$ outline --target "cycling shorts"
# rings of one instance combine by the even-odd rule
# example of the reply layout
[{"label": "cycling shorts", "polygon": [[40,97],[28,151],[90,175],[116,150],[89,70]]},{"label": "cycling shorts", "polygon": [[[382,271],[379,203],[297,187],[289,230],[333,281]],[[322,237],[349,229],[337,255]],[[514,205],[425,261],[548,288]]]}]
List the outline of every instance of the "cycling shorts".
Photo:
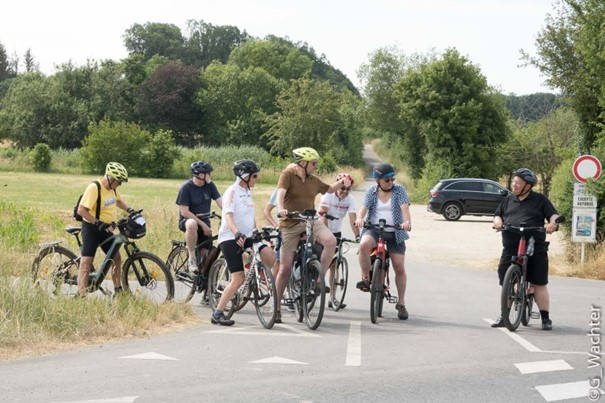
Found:
[{"label": "cycling shorts", "polygon": [[[534,255],[528,258],[527,267],[527,277],[528,281],[535,285],[548,285],[548,269],[549,265],[547,252],[535,252]],[[516,255],[516,251],[513,252],[504,250],[501,257],[498,268],[499,284],[502,285],[507,270],[510,266],[512,257]]]},{"label": "cycling shorts", "polygon": [[113,236],[113,233],[105,231],[99,231],[95,225],[82,220],[82,241],[81,256],[94,257],[99,246],[107,254],[112,243],[112,241],[107,240]]},{"label": "cycling shorts", "polygon": [[[383,235],[387,248],[389,254],[400,254],[405,255],[406,248],[405,241],[401,243],[397,243],[396,240],[395,232],[384,232]],[[369,228],[363,232],[363,237],[367,236],[371,236],[377,244],[379,237],[379,229]]]}]

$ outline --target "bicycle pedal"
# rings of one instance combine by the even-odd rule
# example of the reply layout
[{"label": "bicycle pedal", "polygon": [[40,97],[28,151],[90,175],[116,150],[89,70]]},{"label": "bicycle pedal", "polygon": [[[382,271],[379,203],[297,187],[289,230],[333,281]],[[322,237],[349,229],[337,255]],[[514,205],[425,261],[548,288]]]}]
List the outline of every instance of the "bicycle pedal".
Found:
[{"label": "bicycle pedal", "polygon": [[540,319],[540,313],[538,312],[531,312],[531,318],[534,319]]},{"label": "bicycle pedal", "polygon": [[389,296],[391,295],[387,296],[386,297],[387,301],[390,303],[396,303],[398,302],[398,298],[394,296]]}]

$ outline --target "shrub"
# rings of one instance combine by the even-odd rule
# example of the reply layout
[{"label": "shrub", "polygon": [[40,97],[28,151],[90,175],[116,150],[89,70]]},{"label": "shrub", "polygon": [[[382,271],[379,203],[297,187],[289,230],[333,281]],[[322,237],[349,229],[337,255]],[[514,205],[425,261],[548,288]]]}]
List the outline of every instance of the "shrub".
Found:
[{"label": "shrub", "polygon": [[30,154],[30,160],[34,167],[37,172],[45,172],[49,170],[52,160],[50,147],[46,144],[42,143],[38,143],[33,149]]}]

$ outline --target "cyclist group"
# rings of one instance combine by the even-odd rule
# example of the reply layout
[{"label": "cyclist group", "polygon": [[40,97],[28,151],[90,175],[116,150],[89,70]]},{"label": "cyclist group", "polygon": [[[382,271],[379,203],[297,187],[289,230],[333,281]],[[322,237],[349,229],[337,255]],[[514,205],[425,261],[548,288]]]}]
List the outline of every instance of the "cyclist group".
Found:
[{"label": "cyclist group", "polygon": [[[375,224],[382,220],[395,228],[388,227],[383,235],[393,267],[398,297],[396,307],[399,319],[404,320],[409,317],[405,304],[407,277],[405,269],[406,241],[412,228],[408,195],[404,187],[395,183],[395,171],[392,165],[380,162],[373,168],[373,177],[376,183],[365,192],[362,206],[357,214],[354,200],[349,194],[354,182],[348,173],[340,173],[332,184],[326,184],[315,175],[320,156],[313,148],[303,147],[293,150],[293,161],[280,174],[276,190],[264,212],[269,223],[280,228],[281,243],[275,252],[267,246],[260,251],[262,261],[269,267],[273,267],[276,281],[275,298],[280,302],[289,279],[301,233],[305,233],[305,223],[287,217],[289,212],[313,209],[316,196],[322,194],[319,211],[337,218],[329,222],[325,219],[316,220],[313,225],[314,241],[322,245],[320,260],[324,276],[329,270],[344,220],[348,216],[352,231],[359,240],[359,262],[361,269],[361,279],[356,286],[362,291],[370,291],[371,251],[376,247],[379,235],[375,228],[364,228],[366,222]],[[261,168],[253,160],[239,160],[234,163],[233,170],[237,180],[224,192],[224,201],[212,179],[212,166],[203,160],[191,164],[191,178],[181,186],[176,201],[179,208],[179,228],[184,234],[189,257],[188,269],[194,273],[199,270],[195,257],[195,245],[213,237],[209,219],[199,219],[198,214],[210,213],[212,199],[222,209],[222,218],[218,236],[219,247],[227,263],[231,278],[211,316],[211,323],[228,326],[235,323],[224,315],[223,310],[244,280],[243,250],[251,245],[251,236],[256,226],[252,193]],[[120,163],[110,162],[106,168],[105,176],[100,179],[100,209],[97,208],[97,188],[94,184],[88,185],[77,211],[83,218],[83,239],[82,258],[78,274],[78,285],[81,296],[85,295],[88,275],[97,248],[114,230],[110,223],[117,220],[117,207],[132,212],[116,189],[123,183],[128,181],[127,171]],[[494,219],[494,228],[501,230],[503,223],[541,225],[547,220],[546,233],[554,232],[558,215],[551,202],[543,195],[532,190],[537,181],[535,174],[526,167],[514,172],[512,192],[497,209]],[[537,238],[535,253],[528,261],[528,278],[535,288],[535,296],[542,319],[542,329],[553,329],[549,314],[547,242],[543,236]],[[503,251],[498,271],[501,286],[504,274],[519,241],[519,236],[508,232],[502,232]],[[116,251],[112,276],[116,292],[120,292],[120,254]],[[504,324],[500,317],[491,326],[500,328]],[[281,313],[278,309],[275,323],[282,323]],[[270,213],[273,208],[277,210],[275,220]],[[90,213],[96,209],[101,213],[96,217]]]}]

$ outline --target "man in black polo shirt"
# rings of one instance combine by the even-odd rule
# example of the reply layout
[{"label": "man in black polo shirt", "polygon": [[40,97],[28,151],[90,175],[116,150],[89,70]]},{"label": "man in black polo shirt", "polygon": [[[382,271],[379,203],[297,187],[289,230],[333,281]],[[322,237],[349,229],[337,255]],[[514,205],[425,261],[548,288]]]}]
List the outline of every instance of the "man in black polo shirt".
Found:
[{"label": "man in black polo shirt", "polygon": [[[186,246],[189,254],[188,269],[192,272],[197,272],[198,268],[195,255],[195,248],[197,244],[211,238],[212,234],[211,224],[208,218],[202,219],[198,218],[195,214],[210,213],[211,201],[214,200],[220,209],[222,206],[222,200],[216,186],[212,181],[211,174],[213,170],[211,165],[203,161],[193,162],[190,167],[192,178],[184,183],[180,189],[177,198],[176,203],[179,207],[179,221],[178,226],[181,231],[185,232]],[[202,250],[202,255],[206,250]]]},{"label": "man in black polo shirt", "polygon": [[[496,210],[493,222],[494,229],[501,230],[504,223],[518,227],[522,223],[528,226],[543,226],[546,219],[545,231],[548,235],[557,229],[556,220],[559,216],[553,205],[545,195],[531,191],[533,187],[537,182],[537,177],[530,169],[521,168],[514,172],[514,176],[511,186],[512,194],[502,201]],[[552,322],[549,316],[549,295],[547,287],[548,281],[548,245],[545,233],[538,233],[534,235],[535,241],[534,255],[528,259],[527,268],[527,277],[534,287],[534,297],[539,308],[542,321],[542,330],[552,330]],[[503,250],[498,268],[499,282],[502,286],[505,273],[510,265],[512,256],[516,255],[520,238],[520,234],[510,231],[502,231]],[[503,319],[500,317],[490,326],[495,327],[504,327]]]}]

